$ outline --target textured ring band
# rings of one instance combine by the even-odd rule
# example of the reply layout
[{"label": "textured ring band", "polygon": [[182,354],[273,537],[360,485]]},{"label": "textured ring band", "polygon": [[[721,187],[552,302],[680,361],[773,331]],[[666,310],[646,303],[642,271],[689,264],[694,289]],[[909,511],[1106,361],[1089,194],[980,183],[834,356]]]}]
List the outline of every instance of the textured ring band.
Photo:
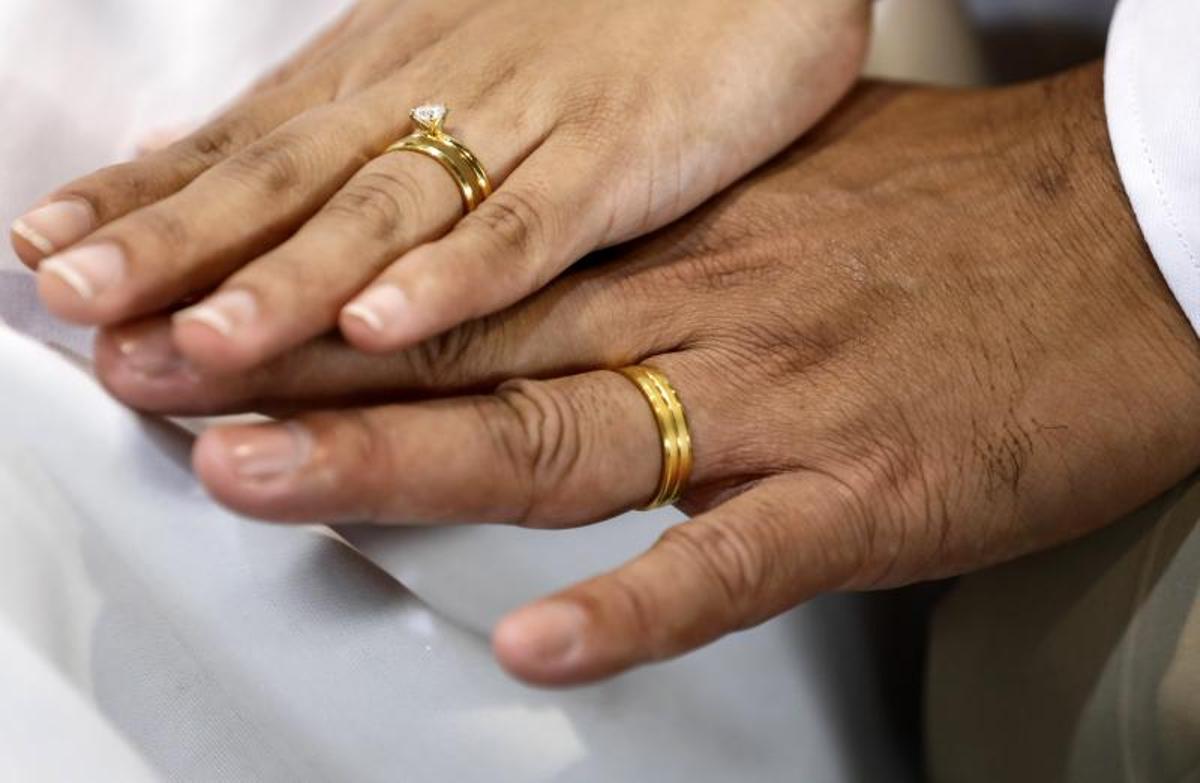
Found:
[{"label": "textured ring band", "polygon": [[648,366],[631,366],[618,371],[637,386],[649,404],[658,428],[662,450],[662,466],[658,488],[653,497],[642,509],[647,510],[676,503],[684,493],[694,465],[692,443],[685,410],[675,390],[662,372]]},{"label": "textured ring band", "polygon": [[445,131],[444,126],[448,111],[444,105],[424,105],[411,110],[410,115],[417,128],[413,133],[389,146],[384,153],[403,152],[414,152],[431,158],[440,164],[453,178],[461,193],[465,212],[472,212],[492,193],[492,186],[486,170],[477,157],[463,144]]}]

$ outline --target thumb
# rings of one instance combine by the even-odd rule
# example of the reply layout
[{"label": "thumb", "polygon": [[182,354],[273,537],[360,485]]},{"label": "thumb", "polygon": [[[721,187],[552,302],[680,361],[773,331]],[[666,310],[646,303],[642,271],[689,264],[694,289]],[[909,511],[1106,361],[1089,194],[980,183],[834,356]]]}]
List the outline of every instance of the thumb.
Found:
[{"label": "thumb", "polygon": [[851,506],[819,478],[794,476],[772,479],[688,522],[669,529],[648,552],[620,568],[518,610],[499,623],[492,642],[500,663],[518,678],[542,685],[579,684],[604,678],[638,665],[681,655],[735,631],[756,625],[823,591],[844,586],[859,569],[861,548],[848,523]]}]

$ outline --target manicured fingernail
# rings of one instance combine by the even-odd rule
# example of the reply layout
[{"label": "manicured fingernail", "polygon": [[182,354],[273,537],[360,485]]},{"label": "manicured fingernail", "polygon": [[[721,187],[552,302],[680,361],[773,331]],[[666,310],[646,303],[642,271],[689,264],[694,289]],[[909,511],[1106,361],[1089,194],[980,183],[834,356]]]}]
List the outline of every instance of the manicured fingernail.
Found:
[{"label": "manicured fingernail", "polygon": [[145,334],[121,340],[117,346],[122,358],[123,363],[137,375],[152,379],[158,379],[182,373],[191,369],[190,363],[176,350],[168,330],[157,330],[149,334]]},{"label": "manicured fingernail", "polygon": [[89,234],[95,226],[94,212],[88,203],[79,199],[69,199],[52,203],[33,210],[12,223],[12,231],[38,250],[42,254],[47,256],[73,244]]},{"label": "manicured fingernail", "polygon": [[557,601],[526,609],[515,616],[506,632],[511,637],[515,637],[524,649],[525,655],[540,665],[559,666],[570,663],[577,657],[582,648],[586,618],[582,610],[575,604]]},{"label": "manicured fingernail", "polygon": [[242,479],[261,482],[288,476],[296,472],[308,462],[312,452],[312,437],[307,428],[295,421],[284,425],[274,425],[248,430],[235,441],[227,445],[235,473]]},{"label": "manicured fingernail", "polygon": [[195,322],[203,324],[227,338],[232,338],[242,328],[256,320],[258,309],[257,302],[253,294],[244,290],[230,290],[211,297],[199,305],[180,312],[174,317],[177,323]]},{"label": "manicured fingernail", "polygon": [[48,258],[39,266],[39,273],[52,275],[68,285],[83,300],[92,300],[121,283],[125,276],[126,262],[123,251],[116,244],[104,243],[82,247]]},{"label": "manicured fingernail", "polygon": [[343,315],[361,320],[374,331],[381,332],[390,324],[402,318],[408,307],[407,295],[398,287],[391,285],[381,285],[370,289],[343,309]]}]

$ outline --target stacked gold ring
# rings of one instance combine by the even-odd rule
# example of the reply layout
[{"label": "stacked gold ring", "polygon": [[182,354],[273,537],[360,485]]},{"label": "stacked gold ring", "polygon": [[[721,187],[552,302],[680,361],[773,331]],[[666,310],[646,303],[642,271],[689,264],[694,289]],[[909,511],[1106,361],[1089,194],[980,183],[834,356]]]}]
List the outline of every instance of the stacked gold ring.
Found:
[{"label": "stacked gold ring", "polygon": [[683,495],[690,477],[694,462],[691,437],[685,411],[676,391],[662,372],[648,366],[631,366],[618,371],[634,383],[649,403],[658,427],[663,455],[659,486],[652,500],[642,508],[648,510],[676,503]]},{"label": "stacked gold ring", "polygon": [[416,107],[409,114],[417,128],[413,133],[388,147],[384,154],[396,152],[413,152],[427,156],[438,162],[453,178],[461,193],[465,211],[470,212],[477,208],[492,192],[492,186],[485,168],[476,156],[463,144],[445,131],[444,127],[448,112],[444,105],[433,104]]}]

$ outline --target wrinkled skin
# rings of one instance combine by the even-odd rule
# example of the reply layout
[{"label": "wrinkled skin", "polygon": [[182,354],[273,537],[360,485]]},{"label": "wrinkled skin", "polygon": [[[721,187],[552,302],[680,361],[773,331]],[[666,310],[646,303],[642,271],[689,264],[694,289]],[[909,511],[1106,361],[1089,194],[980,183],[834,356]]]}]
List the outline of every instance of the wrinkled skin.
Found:
[{"label": "wrinkled skin", "polygon": [[690,413],[698,464],[683,506],[693,515],[638,560],[516,612],[496,629],[498,658],[516,675],[538,684],[580,683],[681,653],[773,616],[822,591],[887,587],[970,571],[1075,537],[1119,517],[1184,478],[1200,461],[1200,346],[1150,258],[1119,184],[1104,126],[1099,65],[1033,84],[983,92],[866,85],[806,141],[684,222],[576,271],[523,304],[386,359],[368,359],[330,340],[234,380],[211,378],[172,353],[165,320],[106,335],[99,347],[100,373],[115,395],[142,409],[195,412],[347,406],[370,397],[376,405],[299,415],[291,424],[210,430],[198,443],[194,462],[202,479],[221,503],[273,520],[371,519],[381,523],[434,524],[476,519],[554,528],[591,522],[645,501],[655,488],[659,467],[656,432],[645,402],[629,382],[607,369],[642,360],[667,372]]},{"label": "wrinkled skin", "polygon": [[[339,24],[221,117],[170,147],[66,185],[48,199],[57,207],[25,216],[12,237],[18,254],[39,272],[41,297],[55,314],[78,323],[111,326],[190,304],[176,316],[176,342],[185,355],[208,369],[233,373],[255,366],[340,325],[348,341],[366,351],[393,351],[518,301],[592,250],[643,235],[685,214],[780,151],[820,119],[853,84],[865,52],[870,6],[868,0],[743,0],[574,0],[364,0]],[[498,191],[464,221],[459,193],[439,164],[410,152],[378,156],[411,128],[408,109],[433,100],[450,106],[449,130],[472,148],[489,170]]]}]

